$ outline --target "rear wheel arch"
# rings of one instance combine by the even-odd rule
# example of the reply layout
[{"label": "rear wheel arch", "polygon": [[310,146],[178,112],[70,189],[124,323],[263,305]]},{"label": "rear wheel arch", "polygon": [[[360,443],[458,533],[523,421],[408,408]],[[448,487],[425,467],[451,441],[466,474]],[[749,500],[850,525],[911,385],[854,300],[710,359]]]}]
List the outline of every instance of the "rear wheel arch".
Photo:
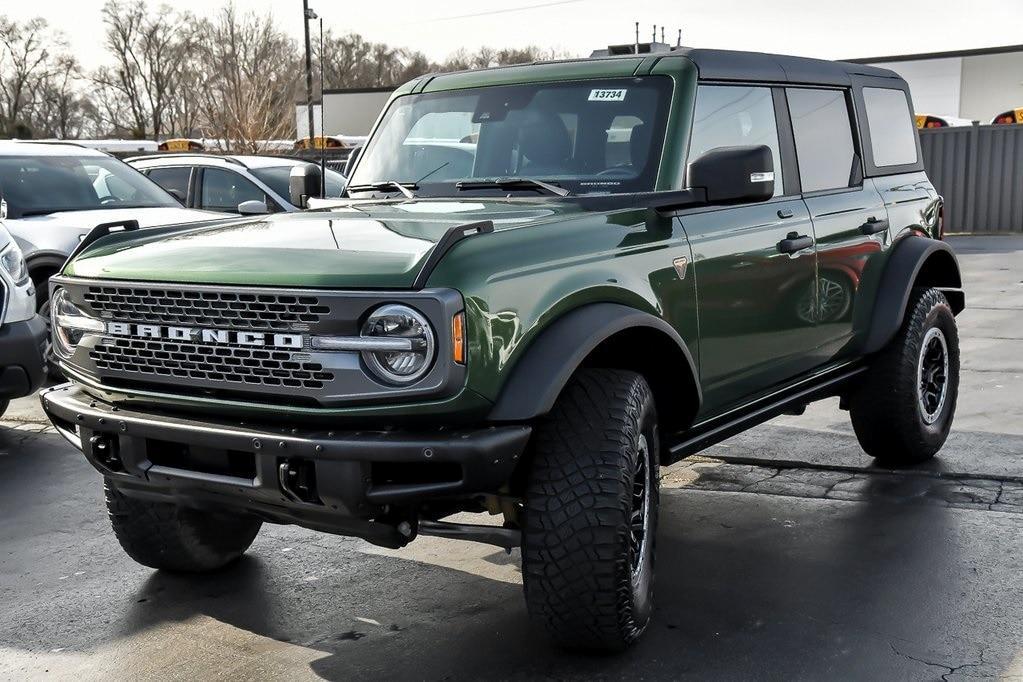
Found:
[{"label": "rear wheel arch", "polygon": [[965,296],[962,290],[962,278],[956,255],[946,242],[918,236],[909,236],[898,240],[893,247],[880,279],[876,303],[862,349],[862,353],[874,353],[884,347],[896,334],[903,322],[912,290],[916,287],[936,288],[944,294],[954,314],[959,314],[965,307]]},{"label": "rear wheel arch", "polygon": [[913,287],[935,288],[941,290],[948,300],[954,314],[958,315],[965,307],[965,298],[961,291],[949,291],[962,289],[962,278],[956,257],[952,251],[939,249],[929,253],[923,262],[913,282]]},{"label": "rear wheel arch", "polygon": [[562,391],[577,370],[584,367],[597,367],[635,371],[647,379],[657,404],[663,433],[686,426],[697,414],[702,401],[696,366],[691,353],[678,332],[662,319],[651,314],[618,303],[593,303],[571,310],[549,326],[529,347],[522,358],[509,369],[510,374],[490,415],[493,421],[526,421],[549,412]]}]

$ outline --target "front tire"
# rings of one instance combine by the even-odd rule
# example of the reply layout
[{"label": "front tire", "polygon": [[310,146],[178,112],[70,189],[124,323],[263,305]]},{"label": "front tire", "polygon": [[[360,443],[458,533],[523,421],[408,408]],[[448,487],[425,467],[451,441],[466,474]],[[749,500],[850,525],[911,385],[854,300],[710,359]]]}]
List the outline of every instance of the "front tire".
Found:
[{"label": "front tire", "polygon": [[877,355],[863,382],[851,396],[850,411],[854,431],[864,451],[883,465],[895,467],[916,464],[932,458],[944,444],[952,425],[957,399],[959,380],[959,347],[956,320],[943,293],[931,288],[914,288],[911,294],[903,324],[893,340]]},{"label": "front tire", "polygon": [[170,571],[198,573],[216,570],[238,559],[252,543],[263,523],[257,518],[233,514],[204,512],[169,503],[147,501],[126,496],[108,481],[104,485],[109,517],[115,534],[123,549],[133,560],[148,567]]},{"label": "front tire", "polygon": [[552,412],[539,423],[535,432],[532,464],[527,486],[523,530],[523,578],[527,608],[533,621],[543,627],[557,643],[568,648],[621,651],[639,638],[648,623],[652,612],[654,548],[658,511],[658,440],[656,412],[652,393],[644,377],[634,372],[605,369],[580,370],[560,396]]},{"label": "front tire", "polygon": [[54,352],[52,344],[52,326],[50,310],[50,302],[48,298],[38,306],[38,313],[45,320],[46,326],[46,334],[43,354],[47,379],[54,384],[63,382],[65,379],[63,372],[60,370],[57,358]]}]

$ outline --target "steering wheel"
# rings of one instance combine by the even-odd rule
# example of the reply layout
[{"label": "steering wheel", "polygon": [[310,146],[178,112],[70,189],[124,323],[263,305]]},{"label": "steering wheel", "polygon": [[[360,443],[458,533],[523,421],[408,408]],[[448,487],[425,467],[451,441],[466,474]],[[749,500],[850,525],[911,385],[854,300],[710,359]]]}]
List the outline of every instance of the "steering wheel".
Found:
[{"label": "steering wheel", "polygon": [[633,177],[634,172],[631,166],[627,164],[623,164],[597,172],[598,177],[599,176]]}]

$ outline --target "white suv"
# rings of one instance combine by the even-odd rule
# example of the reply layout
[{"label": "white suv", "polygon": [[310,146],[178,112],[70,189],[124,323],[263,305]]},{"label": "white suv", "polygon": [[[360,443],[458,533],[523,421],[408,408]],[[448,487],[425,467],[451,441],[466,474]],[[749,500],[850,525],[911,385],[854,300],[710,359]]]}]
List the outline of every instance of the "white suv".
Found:
[{"label": "white suv", "polygon": [[38,303],[41,307],[48,298],[47,281],[61,266],[83,237],[97,225],[133,220],[140,228],[221,219],[223,215],[184,208],[178,200],[130,166],[106,153],[70,143],[40,143],[0,141],[0,198],[6,202],[5,226],[17,242],[27,262],[30,277],[36,286]]}]

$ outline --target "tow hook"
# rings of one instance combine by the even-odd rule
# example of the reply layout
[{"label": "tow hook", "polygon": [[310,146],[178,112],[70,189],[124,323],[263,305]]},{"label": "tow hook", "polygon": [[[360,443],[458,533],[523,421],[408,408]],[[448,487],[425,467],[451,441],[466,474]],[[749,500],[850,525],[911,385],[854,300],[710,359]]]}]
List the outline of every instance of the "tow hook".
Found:
[{"label": "tow hook", "polygon": [[119,445],[117,437],[107,434],[97,434],[90,437],[89,442],[92,454],[104,467],[113,472],[124,472],[124,467],[119,454]]},{"label": "tow hook", "polygon": [[278,472],[279,484],[282,491],[292,501],[319,505],[323,504],[318,495],[316,486],[315,465],[312,461],[299,458],[282,460],[278,466]]}]

